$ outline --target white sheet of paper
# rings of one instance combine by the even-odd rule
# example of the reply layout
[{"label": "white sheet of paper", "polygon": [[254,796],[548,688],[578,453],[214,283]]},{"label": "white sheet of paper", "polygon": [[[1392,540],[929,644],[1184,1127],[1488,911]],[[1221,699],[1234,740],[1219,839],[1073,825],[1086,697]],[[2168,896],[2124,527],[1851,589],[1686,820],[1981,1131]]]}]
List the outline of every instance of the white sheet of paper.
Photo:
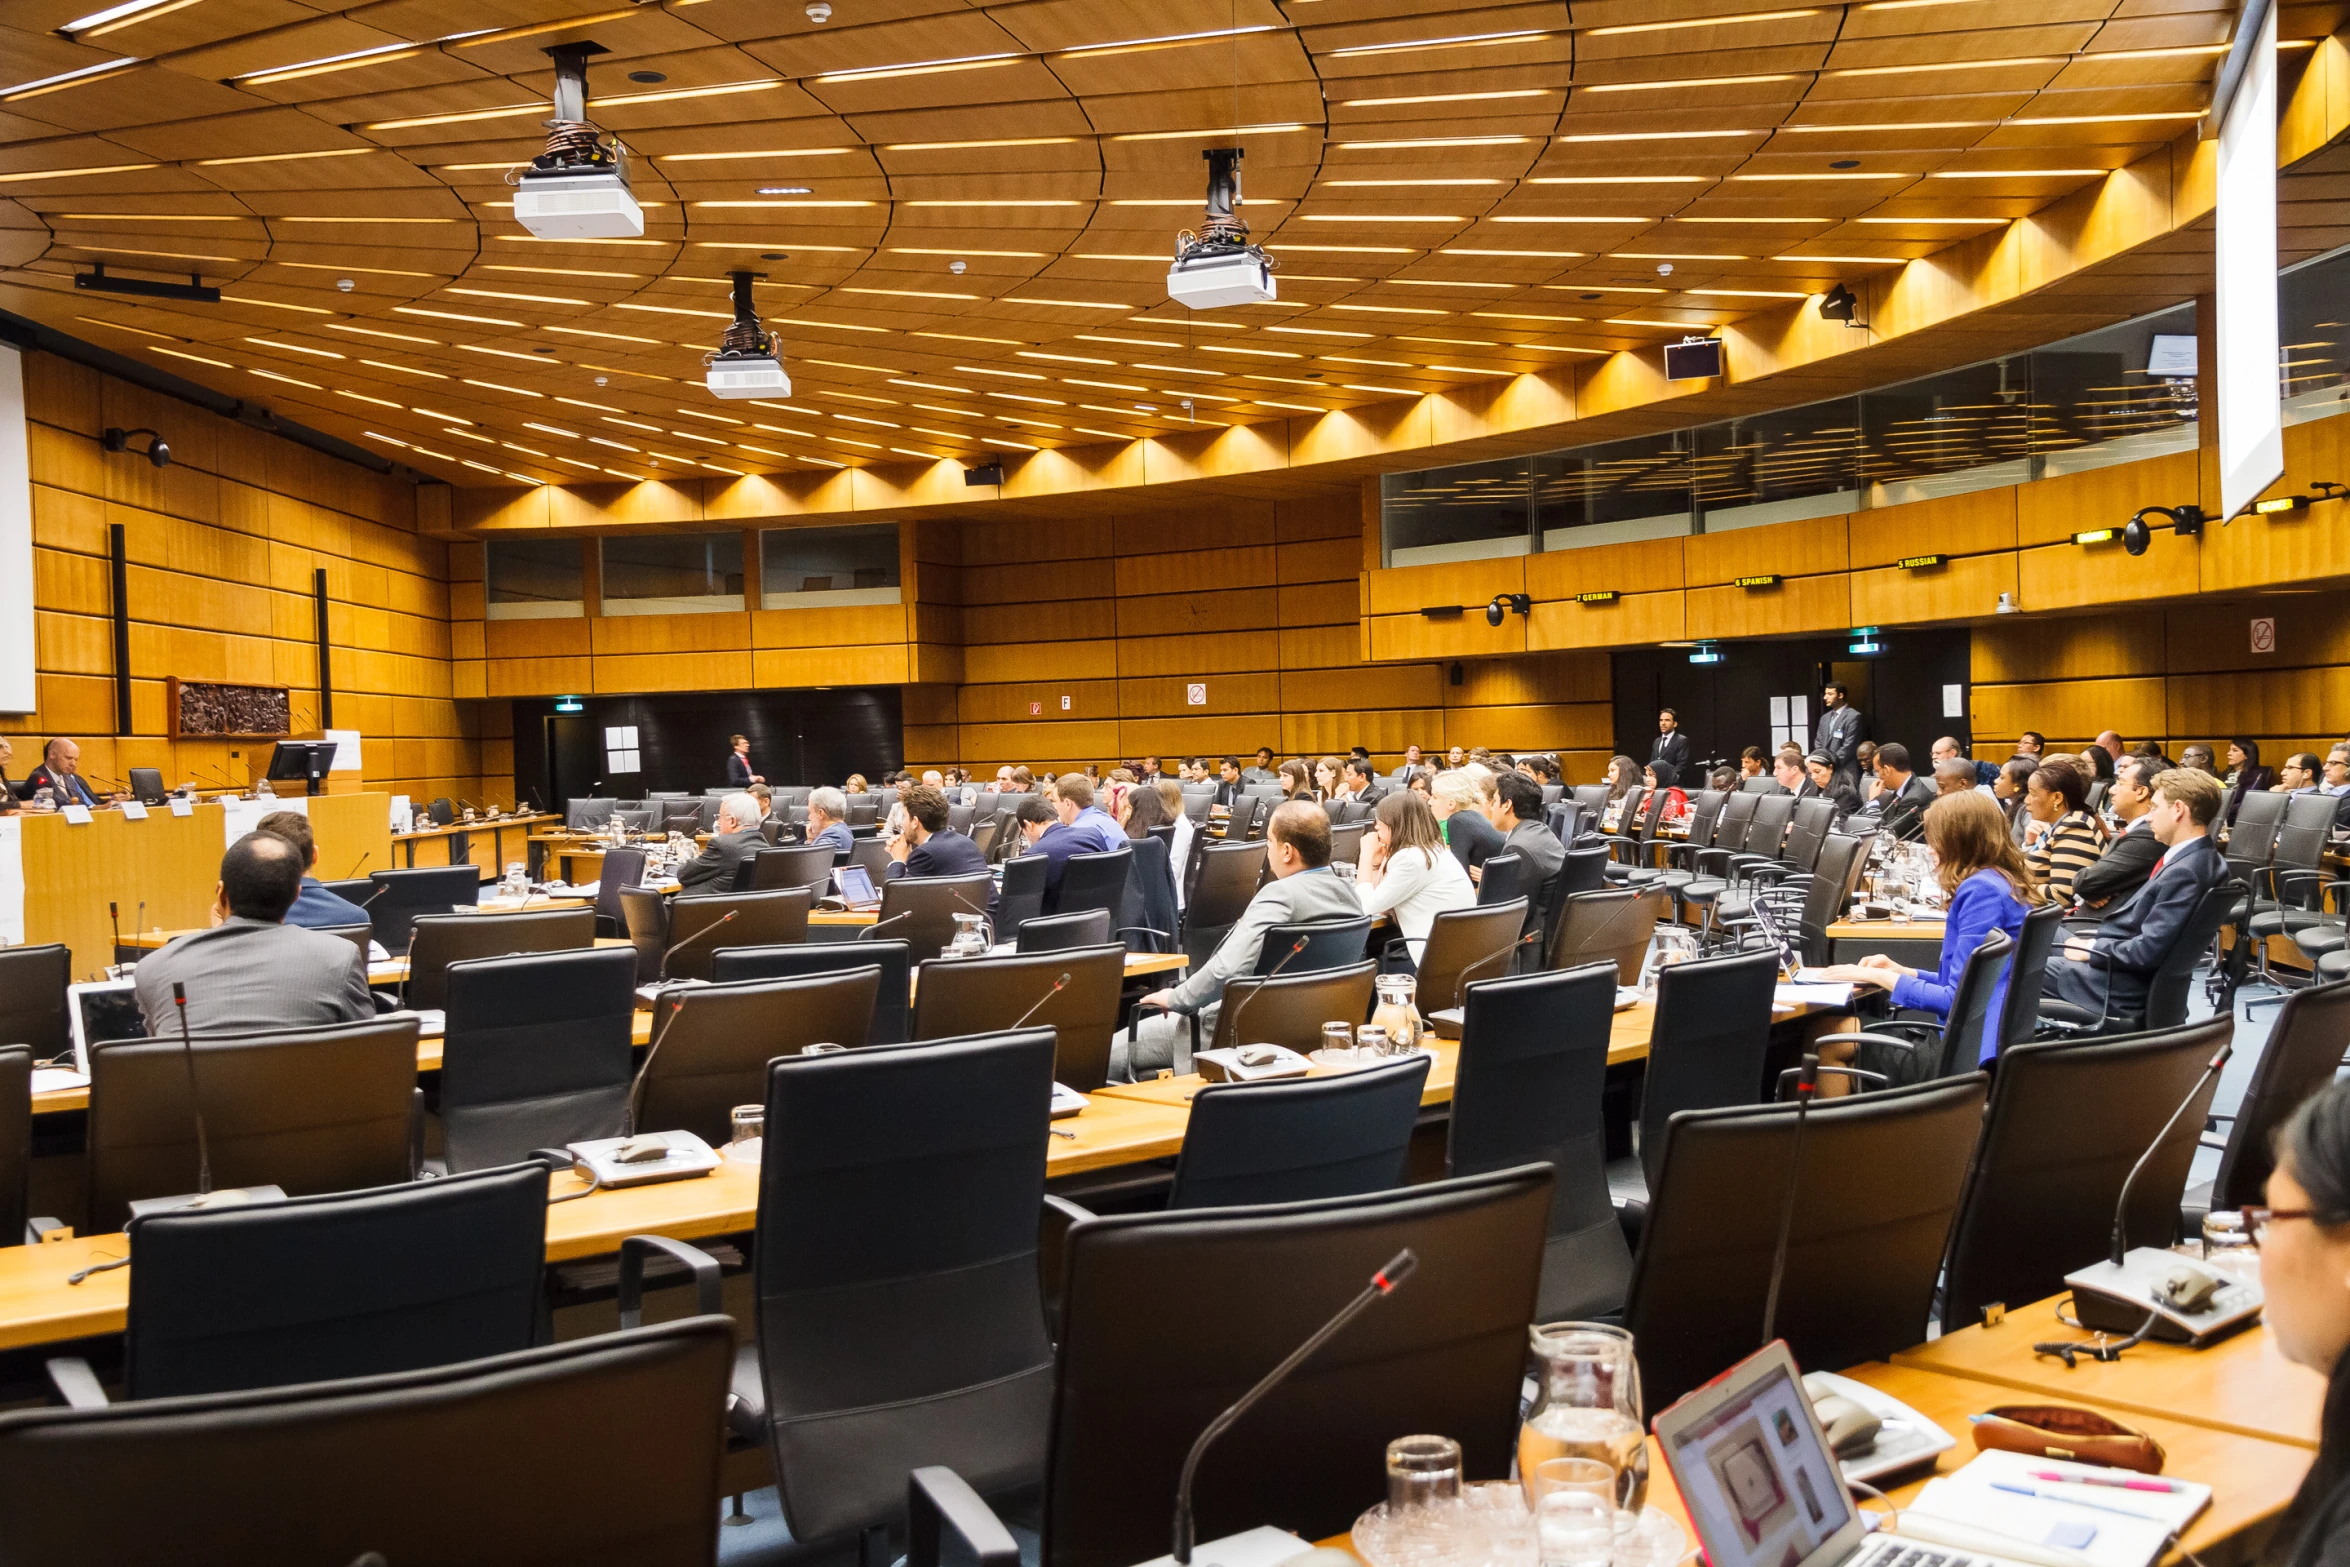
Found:
[{"label": "white sheet of paper", "polygon": [[1784,696],[1774,696],[1770,699],[1770,723],[1775,726],[1785,726],[1789,721],[1789,699]]},{"label": "white sheet of paper", "polygon": [[1776,984],[1773,997],[1776,1003],[1791,1005],[1806,1004],[1834,1007],[1849,1005],[1855,986],[1850,983],[1795,982]]},{"label": "white sheet of paper", "polygon": [[190,799],[183,797],[174,797],[169,802],[171,814],[176,817],[192,817],[194,806],[194,802]]},{"label": "white sheet of paper", "polygon": [[31,1092],[36,1094],[61,1090],[86,1087],[90,1081],[86,1074],[68,1068],[35,1068],[31,1075]]},{"label": "white sheet of paper", "polygon": [[89,825],[93,819],[92,810],[86,805],[72,804],[64,807],[60,814],[67,823],[78,826]]},{"label": "white sheet of paper", "polygon": [[134,821],[145,821],[148,817],[148,809],[145,804],[137,801],[124,801],[119,804],[118,809],[125,820]]},{"label": "white sheet of paper", "polygon": [[1942,688],[1943,698],[1943,716],[1947,718],[1959,718],[1965,716],[1964,705],[1964,686],[1960,684],[1944,684]]}]

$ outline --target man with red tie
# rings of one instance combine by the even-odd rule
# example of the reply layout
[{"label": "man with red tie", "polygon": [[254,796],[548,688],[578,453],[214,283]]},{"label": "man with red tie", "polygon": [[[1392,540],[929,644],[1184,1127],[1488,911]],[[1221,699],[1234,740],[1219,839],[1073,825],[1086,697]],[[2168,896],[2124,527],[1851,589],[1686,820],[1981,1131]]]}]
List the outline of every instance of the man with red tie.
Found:
[{"label": "man with red tie", "polygon": [[2205,893],[2221,879],[2225,868],[2208,832],[2220,809],[2224,792],[2216,778],[2193,769],[2168,769],[2155,777],[2148,827],[2163,848],[2144,885],[2088,935],[2069,938],[2049,964],[2044,977],[2044,994],[2100,1018],[2142,1013],[2154,973],[2171,962],[2192,963],[2199,954],[2175,950]]}]

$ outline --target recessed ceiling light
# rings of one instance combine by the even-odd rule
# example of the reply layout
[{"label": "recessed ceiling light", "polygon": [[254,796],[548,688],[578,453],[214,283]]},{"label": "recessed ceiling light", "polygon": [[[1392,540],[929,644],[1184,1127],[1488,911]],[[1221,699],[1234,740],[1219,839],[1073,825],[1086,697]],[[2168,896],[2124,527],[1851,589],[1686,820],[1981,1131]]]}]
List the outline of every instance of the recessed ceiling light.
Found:
[{"label": "recessed ceiling light", "polygon": [[812,188],[803,186],[778,186],[774,187],[758,187],[756,194],[769,196],[782,195],[803,195],[812,194]]},{"label": "recessed ceiling light", "polygon": [[627,77],[630,82],[649,85],[667,81],[666,73],[655,70],[639,70],[628,72]]}]

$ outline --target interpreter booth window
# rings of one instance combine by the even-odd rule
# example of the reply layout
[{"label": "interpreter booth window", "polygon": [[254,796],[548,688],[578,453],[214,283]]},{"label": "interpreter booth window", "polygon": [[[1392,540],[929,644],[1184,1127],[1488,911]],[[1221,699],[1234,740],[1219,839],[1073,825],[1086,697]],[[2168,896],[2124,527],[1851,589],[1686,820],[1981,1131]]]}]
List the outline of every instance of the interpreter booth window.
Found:
[{"label": "interpreter booth window", "polygon": [[2283,422],[2293,424],[2350,412],[2350,246],[2283,272],[2279,282],[2281,368],[2284,400]]},{"label": "interpreter booth window", "polygon": [[2033,350],[2030,359],[2033,450],[2044,478],[2197,448],[2197,330],[2194,306],[2188,304]]},{"label": "interpreter booth window", "polygon": [[899,526],[890,524],[768,529],[760,534],[763,608],[771,609],[897,604],[901,602]]},{"label": "interpreter booth window", "polygon": [[574,539],[491,541],[486,546],[486,618],[493,620],[581,617],[585,614],[581,541]]},{"label": "interpreter booth window", "polygon": [[606,538],[602,542],[602,611],[605,616],[698,613],[743,610],[745,589],[742,534],[733,531],[707,534],[653,534]]},{"label": "interpreter booth window", "polygon": [[1860,506],[1859,400],[1846,398],[1741,418],[1698,429],[1694,484],[1703,530],[1712,532],[1851,512]]},{"label": "interpreter booth window", "polygon": [[1694,530],[1691,494],[1694,433],[1678,431],[1532,457],[1533,496],[1541,548],[1546,551],[1686,535]]},{"label": "interpreter booth window", "polygon": [[1381,514],[1386,563],[1394,567],[1521,555],[1529,553],[1532,531],[1528,460],[1522,457],[1408,473],[1388,473],[1381,478]]}]

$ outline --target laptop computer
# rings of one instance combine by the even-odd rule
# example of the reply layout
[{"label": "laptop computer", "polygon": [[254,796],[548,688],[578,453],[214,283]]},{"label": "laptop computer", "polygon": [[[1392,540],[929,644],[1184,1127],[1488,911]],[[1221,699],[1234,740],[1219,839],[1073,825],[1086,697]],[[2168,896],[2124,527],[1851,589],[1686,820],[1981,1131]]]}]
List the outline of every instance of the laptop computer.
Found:
[{"label": "laptop computer", "polygon": [[868,912],[878,909],[881,901],[880,893],[874,886],[868,871],[863,865],[851,864],[834,868],[832,874],[836,893],[849,911]]},{"label": "laptop computer", "polygon": [[1901,1537],[1898,1531],[1871,1533],[1878,1520],[1855,1507],[1786,1344],[1777,1341],[1656,1416],[1658,1444],[1712,1567],[1889,1567],[1899,1559],[1902,1567],[2022,1567],[2015,1559]]}]

